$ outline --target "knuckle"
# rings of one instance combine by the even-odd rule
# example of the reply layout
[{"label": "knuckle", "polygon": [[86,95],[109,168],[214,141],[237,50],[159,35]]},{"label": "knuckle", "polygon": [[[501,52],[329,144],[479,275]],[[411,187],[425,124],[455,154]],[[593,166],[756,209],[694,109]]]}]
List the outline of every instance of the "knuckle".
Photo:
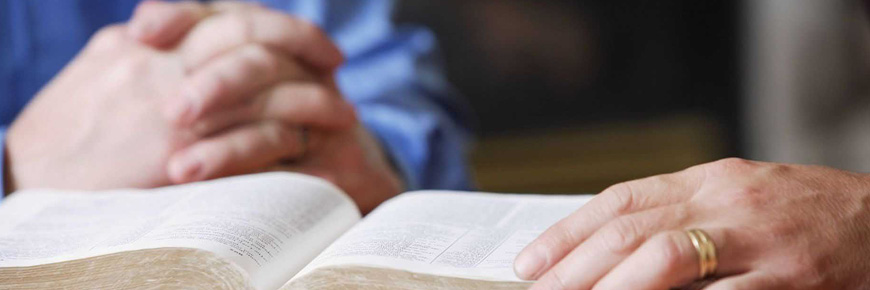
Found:
[{"label": "knuckle", "polygon": [[799,228],[792,222],[791,222],[777,218],[778,219],[773,219],[766,225],[762,227],[770,234],[769,237],[773,242],[778,243],[789,242],[788,240],[794,236],[795,232],[799,232]]},{"label": "knuckle", "polygon": [[681,247],[680,238],[684,238],[681,232],[677,233],[667,233],[659,234],[650,239],[653,247],[654,247],[652,252],[655,256],[651,258],[667,272],[673,272],[673,270],[685,265],[683,258],[687,254],[683,247]]},{"label": "knuckle", "polygon": [[626,181],[612,186],[604,191],[607,195],[608,201],[604,203],[617,215],[623,215],[632,212],[635,206],[635,196],[631,187]]},{"label": "knuckle", "polygon": [[125,81],[139,78],[146,72],[151,60],[151,59],[147,54],[139,52],[132,52],[124,55],[123,57],[119,58],[115,64],[114,77],[120,80],[124,80]]},{"label": "knuckle", "polygon": [[261,45],[248,45],[243,52],[243,58],[246,65],[250,67],[252,71],[263,76],[273,76],[277,75],[279,69],[278,66],[279,59],[267,48]]},{"label": "knuckle", "polygon": [[229,35],[236,38],[240,43],[249,43],[253,42],[254,37],[254,26],[252,22],[251,17],[247,11],[230,11],[222,14],[228,25],[226,26],[234,28]]},{"label": "knuckle", "polygon": [[263,131],[267,144],[265,144],[270,152],[275,152],[280,155],[287,155],[294,154],[301,149],[298,145],[300,141],[300,134],[298,129],[289,127],[277,122],[268,122]]},{"label": "knuckle", "polygon": [[200,147],[199,150],[203,162],[213,164],[213,166],[219,168],[229,163],[234,158],[238,144],[230,139],[230,142],[225,142],[215,141],[207,143]]},{"label": "knuckle", "polygon": [[717,162],[727,166],[734,167],[749,166],[753,164],[753,162],[745,159],[734,157],[728,157],[730,158],[725,158],[718,161]]},{"label": "knuckle", "polygon": [[610,252],[618,254],[626,254],[632,251],[643,240],[637,222],[630,218],[621,218],[610,222],[601,230],[601,242],[603,248]]},{"label": "knuckle", "polygon": [[289,133],[284,130],[282,126],[275,122],[268,122],[260,126],[261,134],[265,137],[265,141],[272,146],[279,146],[286,143],[284,142],[289,138]]},{"label": "knuckle", "polygon": [[217,149],[215,154],[217,162],[216,163],[220,166],[230,166],[240,160],[244,160],[245,152],[248,152],[250,145],[240,140],[236,139],[232,139],[225,144],[221,144]]},{"label": "knuckle", "polygon": [[100,29],[92,38],[90,47],[92,50],[103,51],[120,48],[126,40],[126,28],[121,25],[112,25]]},{"label": "knuckle", "polygon": [[296,27],[297,33],[308,37],[313,36],[320,33],[320,28],[313,23],[304,19],[300,19],[296,18],[288,17],[294,23]]},{"label": "knuckle", "polygon": [[293,98],[291,97],[302,95],[299,90],[299,86],[291,83],[284,82],[274,87],[270,93],[273,97],[278,98]]},{"label": "knuckle", "polygon": [[332,99],[336,99],[333,92],[325,87],[316,86],[311,88],[311,98],[315,101],[317,105],[324,106],[329,106],[333,104]]},{"label": "knuckle", "polygon": [[790,176],[788,175],[795,171],[795,169],[793,166],[785,164],[769,164],[765,167],[766,169],[768,174],[772,176]]},{"label": "knuckle", "polygon": [[156,1],[150,0],[146,0],[137,5],[134,11],[134,19],[144,17],[150,16],[161,12],[159,7],[162,3]]},{"label": "knuckle", "polygon": [[330,108],[332,98],[331,94],[327,89],[317,86],[310,86],[306,88],[306,89],[304,102],[314,111],[323,111]]},{"label": "knuckle", "polygon": [[711,176],[721,176],[728,175],[734,173],[746,172],[751,169],[757,165],[755,162],[744,159],[731,157],[719,160],[708,164],[708,166],[705,166],[707,170]]},{"label": "knuckle", "polygon": [[830,289],[827,287],[821,287],[825,285],[830,285],[828,277],[822,270],[825,266],[821,265],[813,255],[807,253],[795,255],[785,270],[787,273],[784,275],[792,279],[789,279],[798,283],[794,286],[798,286],[803,289]]},{"label": "knuckle", "polygon": [[551,272],[551,276],[550,280],[554,283],[551,285],[557,289],[569,289],[570,282],[566,279],[572,275],[565,270],[561,267],[552,271]]},{"label": "knuckle", "polygon": [[273,21],[281,27],[285,29],[286,35],[291,36],[308,36],[319,31],[319,28],[313,23],[307,20],[289,15],[284,13],[273,11],[268,11],[266,15]]},{"label": "knuckle", "polygon": [[[291,39],[299,39],[309,41],[314,41],[316,37],[322,33],[320,28],[315,24],[307,20],[280,13],[275,12],[277,22],[280,23],[279,27],[282,28],[278,32],[282,40]],[[295,45],[296,49],[299,49],[300,45]]]},{"label": "knuckle", "polygon": [[218,73],[216,74],[202,78],[195,82],[194,88],[195,86],[201,94],[195,97],[200,97],[204,103],[212,103],[222,96],[227,95],[230,91],[230,87],[229,80],[222,74]]},{"label": "knuckle", "polygon": [[566,250],[576,245],[579,240],[573,227],[565,222],[560,222],[549,229],[535,242],[545,249],[564,249]]}]

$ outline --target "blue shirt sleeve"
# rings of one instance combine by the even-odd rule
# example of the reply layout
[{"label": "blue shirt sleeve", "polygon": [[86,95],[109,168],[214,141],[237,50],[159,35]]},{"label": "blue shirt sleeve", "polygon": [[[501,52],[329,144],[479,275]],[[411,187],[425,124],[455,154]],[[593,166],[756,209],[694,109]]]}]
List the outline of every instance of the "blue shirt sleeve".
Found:
[{"label": "blue shirt sleeve", "polygon": [[[355,104],[362,122],[379,137],[399,169],[403,172],[408,189],[468,189],[470,186],[466,161],[469,130],[464,126],[468,118],[466,107],[451,88],[445,78],[438,58],[435,38],[429,31],[421,27],[397,27],[385,24],[383,36],[373,37],[370,44],[357,50],[349,50],[347,66],[339,72],[339,83],[348,98]],[[391,18],[387,8],[380,14],[374,14],[369,22],[387,21]]]},{"label": "blue shirt sleeve", "polygon": [[[332,1],[313,1],[309,7],[295,7],[295,12],[322,26],[344,52],[347,62],[338,72],[338,83],[345,97],[355,105],[358,115],[365,126],[377,136],[401,172],[409,190],[420,189],[467,189],[471,188],[467,167],[467,152],[471,136],[469,126],[471,115],[468,107],[446,80],[438,56],[437,41],[430,31],[422,27],[397,25],[390,20],[395,2],[384,0],[336,0]],[[319,6],[312,3],[320,3],[326,6]],[[322,13],[304,13],[318,11]]]}]

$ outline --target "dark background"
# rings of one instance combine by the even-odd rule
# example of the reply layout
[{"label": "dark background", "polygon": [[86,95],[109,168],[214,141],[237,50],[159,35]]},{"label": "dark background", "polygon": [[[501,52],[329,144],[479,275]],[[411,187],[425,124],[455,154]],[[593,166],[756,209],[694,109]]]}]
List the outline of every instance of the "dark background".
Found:
[{"label": "dark background", "polygon": [[[739,156],[741,152],[740,112],[741,14],[740,1],[604,1],[463,0],[421,1],[401,0],[396,20],[401,23],[423,23],[435,32],[441,44],[449,78],[471,104],[479,120],[477,128],[481,141],[475,153],[474,166],[483,189],[506,191],[594,191],[613,182],[680,169],[686,166],[727,156]],[[498,160],[541,162],[537,169],[524,169]],[[520,179],[539,179],[520,184],[510,180],[510,170]],[[576,163],[560,171],[552,169],[565,160]],[[601,173],[602,168],[612,168],[613,174]]]}]

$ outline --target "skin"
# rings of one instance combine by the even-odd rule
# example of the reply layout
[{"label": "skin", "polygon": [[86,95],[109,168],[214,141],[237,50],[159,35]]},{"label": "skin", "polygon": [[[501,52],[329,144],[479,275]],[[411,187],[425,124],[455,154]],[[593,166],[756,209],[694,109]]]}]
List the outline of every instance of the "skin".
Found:
[{"label": "skin", "polygon": [[715,281],[703,288],[713,290],[736,289],[865,289],[870,287],[870,245],[870,176],[822,167],[756,162],[739,159],[727,159],[693,167],[680,172],[641,179],[612,186],[571,215],[551,227],[522,251],[514,262],[518,277],[537,281],[531,289],[669,289],[690,284],[698,278],[699,265],[697,253],[684,229],[699,228],[707,232],[715,243],[720,259]]},{"label": "skin", "polygon": [[43,88],[10,127],[7,137],[8,192],[35,187],[95,190],[124,187],[147,188],[205,180],[225,176],[281,169],[317,175],[332,181],[351,195],[365,212],[401,191],[401,182],[374,138],[357,121],[353,107],[343,99],[334,80],[334,73],[343,60],[339,50],[322,31],[310,23],[252,4],[236,2],[217,2],[207,5],[191,2],[170,2],[148,1],[140,5],[129,23],[103,28],[58,76]]}]

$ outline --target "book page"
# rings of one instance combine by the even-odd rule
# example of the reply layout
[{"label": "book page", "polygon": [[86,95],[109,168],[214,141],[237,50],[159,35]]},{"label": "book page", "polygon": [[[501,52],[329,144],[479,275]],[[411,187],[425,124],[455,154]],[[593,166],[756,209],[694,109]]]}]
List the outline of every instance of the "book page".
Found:
[{"label": "book page", "polygon": [[430,191],[408,193],[393,199],[382,205],[341,237],[296,276],[295,280],[320,267],[354,265],[397,269],[425,274],[497,281],[520,281],[513,272],[513,260],[518,253],[548,227],[577,209],[592,197],[588,195],[570,196],[515,195],[463,192]]},{"label": "book page", "polygon": [[275,289],[288,280],[322,250],[360,219],[356,205],[337,188],[319,178],[289,173],[265,173],[151,190],[123,190],[99,192],[78,192],[39,190],[14,193],[0,205],[0,267],[29,266],[131,250],[168,247],[181,247],[207,250],[227,259],[248,273],[254,286],[259,289]]}]

